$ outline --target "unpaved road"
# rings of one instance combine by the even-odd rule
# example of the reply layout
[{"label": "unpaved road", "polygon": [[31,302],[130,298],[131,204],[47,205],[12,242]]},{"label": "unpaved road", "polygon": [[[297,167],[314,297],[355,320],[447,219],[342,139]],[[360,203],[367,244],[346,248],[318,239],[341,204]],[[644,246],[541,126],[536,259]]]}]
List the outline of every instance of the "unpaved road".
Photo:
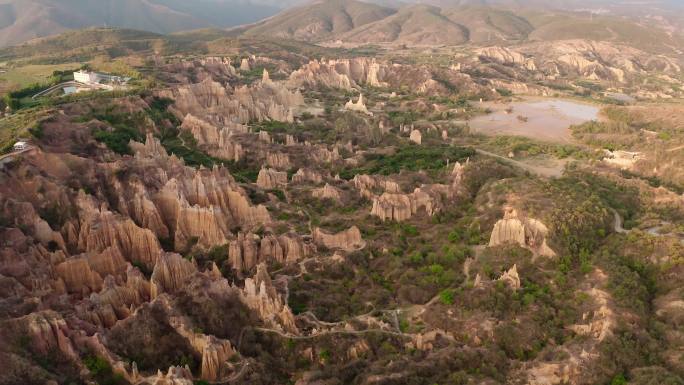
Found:
[{"label": "unpaved road", "polygon": [[476,148],[476,153],[483,155],[496,158],[517,167],[529,172],[535,175],[547,178],[554,178],[562,176],[565,166],[569,162],[566,160],[558,160],[551,163],[548,166],[536,165],[515,160],[491,152]]}]

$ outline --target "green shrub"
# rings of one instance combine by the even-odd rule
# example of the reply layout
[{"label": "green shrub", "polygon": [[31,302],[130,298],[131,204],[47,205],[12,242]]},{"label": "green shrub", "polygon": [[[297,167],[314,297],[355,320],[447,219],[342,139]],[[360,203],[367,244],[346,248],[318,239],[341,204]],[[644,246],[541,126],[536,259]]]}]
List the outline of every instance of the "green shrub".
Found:
[{"label": "green shrub", "polygon": [[440,301],[445,305],[453,305],[455,299],[455,295],[452,289],[446,289],[441,292],[440,291],[439,297]]},{"label": "green shrub", "polygon": [[96,130],[93,134],[94,138],[99,142],[103,143],[111,150],[121,155],[128,155],[133,154],[129,145],[130,140],[138,141],[142,141],[142,135],[136,129],[129,127],[116,127],[113,131],[109,131],[100,129]]},{"label": "green shrub", "polygon": [[372,174],[389,175],[396,174],[402,171],[434,171],[444,169],[448,163],[452,163],[464,160],[475,155],[475,150],[471,148],[448,146],[425,147],[419,146],[410,145],[401,147],[394,154],[365,154],[365,166],[357,168],[341,170],[340,175],[346,179],[351,179],[358,174]]},{"label": "green shrub", "polygon": [[102,358],[97,356],[88,356],[84,358],[83,362],[96,380],[99,385],[122,385],[127,383],[123,376],[118,373],[114,373],[110,364]]},{"label": "green shrub", "polygon": [[497,88],[496,91],[498,93],[502,96],[505,97],[509,97],[513,96],[513,92],[507,89],[503,88]]}]

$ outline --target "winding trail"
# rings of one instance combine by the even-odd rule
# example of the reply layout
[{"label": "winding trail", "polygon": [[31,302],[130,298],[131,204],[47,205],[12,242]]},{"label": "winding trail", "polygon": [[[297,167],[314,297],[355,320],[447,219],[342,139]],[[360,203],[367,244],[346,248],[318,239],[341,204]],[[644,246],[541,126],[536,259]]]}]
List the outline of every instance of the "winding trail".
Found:
[{"label": "winding trail", "polygon": [[631,232],[631,230],[628,230],[624,229],[623,224],[623,220],[622,218],[616,210],[612,208],[610,208],[614,215],[614,231],[617,233],[623,234]]},{"label": "winding trail", "polygon": [[565,164],[561,162],[561,164],[554,167],[550,167],[538,166],[519,161],[484,150],[475,147],[476,152],[481,155],[492,157],[529,172],[535,175],[546,178],[552,178],[561,177],[563,173]]}]

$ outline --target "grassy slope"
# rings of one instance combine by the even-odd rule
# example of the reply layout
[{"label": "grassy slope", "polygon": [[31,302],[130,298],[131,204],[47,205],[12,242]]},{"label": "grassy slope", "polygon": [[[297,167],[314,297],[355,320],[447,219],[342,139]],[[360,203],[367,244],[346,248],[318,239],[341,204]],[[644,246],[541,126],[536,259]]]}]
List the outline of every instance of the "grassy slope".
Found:
[{"label": "grassy slope", "polygon": [[2,94],[5,90],[22,88],[32,84],[47,82],[52,75],[54,71],[59,71],[76,69],[80,68],[81,63],[64,63],[66,64],[48,65],[30,65],[13,68],[8,69],[6,73],[0,74],[0,94]]}]

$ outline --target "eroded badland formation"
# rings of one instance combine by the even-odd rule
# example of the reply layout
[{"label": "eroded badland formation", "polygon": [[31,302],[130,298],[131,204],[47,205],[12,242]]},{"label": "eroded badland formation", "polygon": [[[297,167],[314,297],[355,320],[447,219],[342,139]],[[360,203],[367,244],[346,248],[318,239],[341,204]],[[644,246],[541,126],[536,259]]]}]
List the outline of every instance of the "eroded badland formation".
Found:
[{"label": "eroded badland formation", "polygon": [[[136,73],[135,87],[124,93],[90,93],[21,105],[0,119],[4,139],[30,137],[30,149],[0,159],[0,384],[392,384],[681,384],[684,373],[684,285],[682,281],[684,194],[684,110],[678,102],[682,96],[682,61],[672,52],[651,53],[623,42],[576,39],[467,47],[409,47],[417,32],[400,41],[401,49],[373,53],[267,40],[222,38],[190,44],[185,40],[115,41],[120,56],[109,58]],[[594,104],[603,111],[598,118],[569,128],[573,143],[540,142],[532,138],[481,135],[470,131],[469,120],[498,108],[516,116],[510,102],[550,96]],[[387,27],[376,23],[335,37],[357,44],[380,38]],[[45,59],[49,53],[22,50],[24,58]],[[73,47],[59,55],[91,55],[87,49]],[[535,125],[535,118],[519,115],[515,125]],[[630,106],[614,100],[615,94],[629,95]],[[392,17],[407,23],[400,12]]]}]

